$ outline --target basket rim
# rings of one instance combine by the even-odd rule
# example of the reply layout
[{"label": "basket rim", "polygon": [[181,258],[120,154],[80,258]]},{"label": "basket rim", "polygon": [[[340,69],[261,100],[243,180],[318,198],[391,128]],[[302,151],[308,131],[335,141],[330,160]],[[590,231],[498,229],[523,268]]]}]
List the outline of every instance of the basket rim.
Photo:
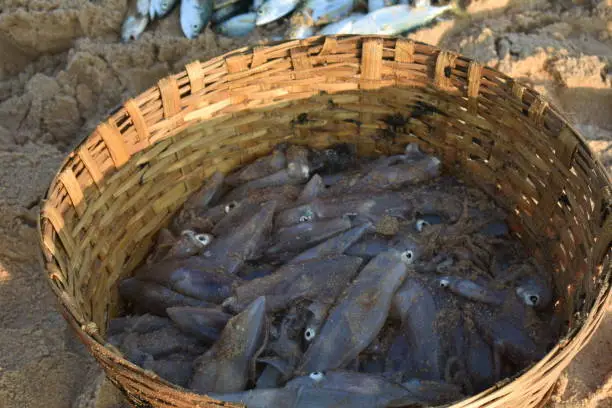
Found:
[{"label": "basket rim", "polygon": [[[139,371],[141,375],[158,380],[140,367],[112,354],[105,346],[105,342],[96,328],[91,326],[83,317],[73,314],[66,298],[52,283],[52,271],[48,270],[48,266],[43,255],[47,252],[44,242],[42,223],[44,219],[43,215],[49,204],[48,202],[63,170],[79,149],[85,146],[95,132],[82,137],[62,161],[41,201],[37,223],[42,269],[49,284],[58,298],[62,314],[101,365],[101,363],[96,354],[104,350],[123,365]],[[506,388],[529,372],[543,372],[543,365],[550,363],[550,358],[560,349],[575,346],[576,352],[586,344],[599,324],[607,304],[612,304],[612,293],[610,281],[612,269],[608,268],[603,277],[603,283],[599,289],[597,298],[585,317],[577,322],[573,331],[564,335],[542,360],[516,374],[510,381],[497,384],[490,388],[453,404],[469,405],[495,393],[495,391]],[[317,36],[302,40],[285,40],[270,42],[264,45],[252,45],[231,50],[202,63],[208,66],[226,61],[229,57],[252,54],[255,50],[265,50],[281,45],[291,49],[301,47],[322,47],[329,37],[337,41],[351,40],[364,41],[371,39],[395,41],[399,37],[382,35],[349,35]],[[554,104],[546,102],[546,107],[563,122],[589,154],[598,170],[606,179],[607,196],[612,197],[612,179],[599,159],[595,156],[586,139],[561,111]],[[124,103],[120,108],[110,113],[100,123],[104,123],[120,115],[129,115]],[[576,338],[590,322],[595,322],[583,343],[577,346]],[[428,48],[432,53],[448,52],[439,47],[423,42],[410,40],[410,42]],[[149,94],[161,94],[159,84],[150,87],[133,98],[139,98]],[[513,83],[519,83],[515,79],[491,67],[483,66],[489,71]],[[188,75],[188,69],[184,68],[178,72],[161,78],[177,80]],[[176,385],[166,382],[169,387],[182,393],[204,397]],[[524,85],[520,85],[538,100],[546,101],[536,90]],[[470,63],[476,61],[461,54],[456,54],[462,59]],[[146,149],[149,149],[165,139],[153,141]],[[606,225],[612,225],[612,215],[606,219]],[[117,167],[103,179],[110,177],[118,171]],[[556,366],[566,366],[560,361]],[[197,60],[190,62],[202,64]],[[109,370],[108,366],[103,369]]]}]

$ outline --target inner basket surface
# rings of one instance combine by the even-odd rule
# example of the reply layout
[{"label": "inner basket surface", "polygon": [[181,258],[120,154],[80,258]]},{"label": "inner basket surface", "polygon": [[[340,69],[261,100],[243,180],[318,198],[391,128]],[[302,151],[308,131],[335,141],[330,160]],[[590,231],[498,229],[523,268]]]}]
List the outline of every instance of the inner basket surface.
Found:
[{"label": "inner basket surface", "polygon": [[117,281],[131,273],[149,251],[153,237],[194,190],[216,170],[226,172],[271,151],[275,145],[284,140],[319,148],[342,142],[355,143],[361,156],[398,153],[407,142],[414,142],[442,159],[445,170],[486,191],[511,214],[509,223],[514,234],[532,249],[534,257],[554,273],[558,314],[567,321],[567,334],[543,360],[513,379],[451,406],[456,407],[539,406],[550,392],[559,375],[588,340],[601,321],[610,298],[610,243],[612,239],[611,181],[586,144],[559,112],[531,89],[494,70],[454,53],[403,39],[372,36],[342,36],[283,42],[271,46],[240,49],[203,63],[196,61],[187,65],[183,72],[161,79],[156,86],[131,100],[104,122],[67,157],[49,189],[41,211],[39,230],[47,279],[60,301],[62,313],[111,379],[135,406],[158,407],[229,406],[177,387],[124,360],[104,344],[106,325],[118,305]]}]

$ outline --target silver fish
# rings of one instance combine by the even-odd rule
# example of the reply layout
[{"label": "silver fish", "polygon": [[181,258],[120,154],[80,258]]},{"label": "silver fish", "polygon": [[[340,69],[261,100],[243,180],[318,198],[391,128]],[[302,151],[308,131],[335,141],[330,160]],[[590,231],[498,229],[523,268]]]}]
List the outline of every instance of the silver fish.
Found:
[{"label": "silver fish", "polygon": [[338,295],[354,277],[362,262],[360,258],[338,255],[331,257],[311,260],[306,262],[284,265],[271,275],[248,282],[236,288],[234,297],[228,299],[222,304],[236,311],[240,311],[254,299],[265,294],[267,298],[267,307],[270,312],[282,309],[298,299],[303,298],[320,301],[326,303],[333,303]]},{"label": "silver fish", "polygon": [[240,14],[232,17],[222,22],[218,27],[220,33],[226,36],[231,37],[241,37],[246,36],[254,30],[256,26],[255,23],[257,15],[255,12],[247,12],[249,13]]},{"label": "silver fish", "polygon": [[393,0],[368,0],[368,12],[372,12],[385,7],[393,6],[396,2]]},{"label": "silver fish", "polygon": [[213,11],[213,0],[181,0],[180,11],[180,22],[182,30],[185,36],[190,39],[194,39],[205,29],[209,22]]},{"label": "silver fish", "polygon": [[220,3],[216,1],[214,3],[214,12],[211,18],[211,24],[218,24],[222,23],[235,16],[241,14],[248,12],[251,4],[250,0],[237,0],[239,1],[225,2]]},{"label": "silver fish", "polygon": [[134,278],[128,278],[121,281],[119,285],[119,292],[122,298],[134,304],[139,309],[162,316],[166,316],[166,308],[176,306],[190,306],[213,307],[211,303],[184,295],[157,283],[144,281]]},{"label": "silver fish", "polygon": [[271,154],[260,158],[236,171],[226,177],[225,182],[230,185],[233,186],[268,176],[285,168],[287,163],[285,155],[283,151],[279,149],[275,149]]},{"label": "silver fish", "polygon": [[351,34],[368,34],[395,35],[418,27],[428,23],[445,12],[456,8],[455,3],[439,7],[432,6],[428,7],[412,8],[406,5],[399,5],[382,8],[368,14],[353,24]]},{"label": "silver fish", "polygon": [[333,23],[327,25],[321,29],[318,33],[320,35],[331,35],[350,34],[352,31],[352,27],[354,23],[366,15],[363,13],[353,13],[345,18]]},{"label": "silver fish", "polygon": [[152,21],[157,18],[161,18],[167,15],[171,10],[174,6],[177,0],[150,0],[149,12],[149,16]]},{"label": "silver fish", "polygon": [[276,20],[292,12],[296,8],[300,1],[301,0],[265,0],[257,10],[257,16],[256,25],[259,26],[267,24]]},{"label": "silver fish", "polygon": [[288,39],[304,39],[313,36],[316,31],[314,26],[291,24],[285,36]]},{"label": "silver fish", "polygon": [[367,222],[337,235],[318,245],[303,252],[288,262],[291,263],[298,263],[314,259],[328,257],[328,256],[339,255],[360,239],[365,232],[373,228],[372,223]]},{"label": "silver fish", "polygon": [[394,293],[402,283],[407,273],[407,265],[403,260],[402,255],[399,251],[391,250],[377,256],[364,267],[353,282],[347,289],[344,296],[331,311],[319,334],[307,350],[299,372],[306,373],[339,368],[353,360],[377,335],[386,320]]},{"label": "silver fish", "polygon": [[176,326],[182,331],[194,336],[207,343],[213,343],[217,341],[222,330],[232,316],[217,309],[190,307],[171,307],[166,310],[167,314]]},{"label": "silver fish", "polygon": [[352,10],[353,10],[355,1],[353,0],[338,0],[334,1],[324,0],[306,0],[300,7],[296,14],[303,14],[311,26],[319,26],[337,21],[349,15]]},{"label": "silver fish", "polygon": [[243,391],[248,381],[248,374],[252,358],[261,346],[264,339],[266,330],[265,297],[260,297],[241,313],[229,320],[216,344],[197,360],[193,376],[188,388],[200,393],[227,393]]},{"label": "silver fish", "polygon": [[121,38],[123,42],[127,42],[131,40],[136,40],[144,31],[149,21],[149,8],[150,0],[129,0],[127,12],[121,29]]}]

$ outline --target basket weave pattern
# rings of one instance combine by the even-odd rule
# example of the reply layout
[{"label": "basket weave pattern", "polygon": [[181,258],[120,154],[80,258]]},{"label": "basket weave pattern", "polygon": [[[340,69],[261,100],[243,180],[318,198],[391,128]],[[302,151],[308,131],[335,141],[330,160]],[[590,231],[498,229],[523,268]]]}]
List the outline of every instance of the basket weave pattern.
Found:
[{"label": "basket weave pattern", "polygon": [[38,225],[47,277],[61,304],[63,314],[115,384],[135,406],[150,407],[229,406],[179,388],[126,361],[104,344],[104,331],[118,301],[116,282],[136,268],[150,249],[154,234],[214,170],[226,171],[269,152],[278,142],[289,140],[319,148],[340,142],[352,142],[362,155],[398,153],[407,142],[418,142],[422,149],[440,156],[446,169],[490,193],[511,215],[509,222],[513,230],[555,274],[559,310],[569,321],[570,333],[542,360],[518,377],[453,405],[458,407],[537,407],[549,394],[557,378],[598,327],[610,298],[610,243],[612,239],[612,186],[606,173],[582,139],[555,108],[533,91],[499,72],[457,54],[421,43],[388,37],[368,36],[342,36],[282,42],[274,45],[240,49],[203,63],[196,61],[187,65],[183,72],[161,79],[156,86],[128,101],[89,136],[64,161],[45,198]]}]

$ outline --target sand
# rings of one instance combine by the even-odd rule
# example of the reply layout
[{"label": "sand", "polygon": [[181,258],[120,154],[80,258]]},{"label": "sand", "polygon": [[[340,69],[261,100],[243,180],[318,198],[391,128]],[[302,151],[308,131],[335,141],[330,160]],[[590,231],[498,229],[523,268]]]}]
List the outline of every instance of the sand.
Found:
[{"label": "sand", "polygon": [[[44,279],[39,265],[35,222],[39,201],[65,154],[92,130],[94,126],[122,101],[143,91],[164,75],[177,71],[194,59],[204,60],[245,44],[265,41],[266,37],[282,34],[285,24],[275,24],[241,41],[216,36],[209,30],[195,40],[183,39],[178,22],[178,9],[163,20],[153,23],[138,41],[130,44],[120,44],[118,35],[127,3],[123,0],[51,0],[4,0],[0,5],[0,237],[0,408],[125,408],[122,398],[108,382],[57,312],[55,300]],[[583,134],[608,169],[612,172],[612,1],[533,0],[529,1],[495,0],[469,1],[470,17],[459,20],[448,19],[414,33],[408,37],[440,45],[473,57],[531,85],[560,107]],[[550,407],[612,407],[612,309],[610,305],[608,315],[593,339],[564,373]]]}]

